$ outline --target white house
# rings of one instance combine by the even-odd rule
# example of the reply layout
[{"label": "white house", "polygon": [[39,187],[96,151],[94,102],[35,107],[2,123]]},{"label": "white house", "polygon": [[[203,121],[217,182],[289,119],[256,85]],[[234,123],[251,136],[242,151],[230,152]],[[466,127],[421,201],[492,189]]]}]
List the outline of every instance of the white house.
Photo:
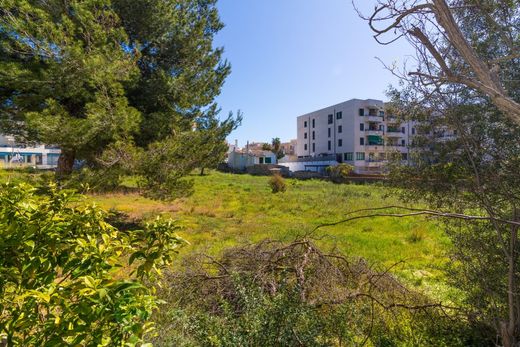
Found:
[{"label": "white house", "polygon": [[269,151],[261,150],[235,150],[228,153],[228,157],[227,164],[232,168],[238,170],[243,170],[247,167],[259,164],[276,164],[277,160],[276,156],[273,152]]}]

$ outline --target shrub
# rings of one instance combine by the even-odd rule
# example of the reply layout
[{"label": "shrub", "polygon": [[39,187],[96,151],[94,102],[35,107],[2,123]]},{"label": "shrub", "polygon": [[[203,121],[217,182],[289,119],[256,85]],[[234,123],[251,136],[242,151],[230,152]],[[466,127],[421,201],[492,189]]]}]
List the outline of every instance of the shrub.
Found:
[{"label": "shrub", "polygon": [[341,183],[345,181],[349,176],[352,172],[354,168],[353,166],[343,163],[333,166],[327,166],[326,170],[330,177],[333,182],[337,183]]},{"label": "shrub", "polygon": [[286,190],[286,185],[285,180],[282,176],[278,174],[274,174],[269,180],[269,185],[272,189],[272,193],[285,192]]},{"label": "shrub", "polygon": [[106,213],[97,207],[86,203],[72,191],[58,190],[54,184],[39,190],[28,184],[8,184],[0,185],[0,310],[2,314],[0,321],[0,335],[5,338],[8,346],[87,346],[133,346],[141,343],[153,329],[149,319],[157,301],[152,290],[144,285],[144,281],[151,280],[159,273],[161,266],[171,263],[172,257],[183,241],[173,233],[179,228],[171,221],[158,220],[144,226],[143,230],[121,231],[105,222]]}]

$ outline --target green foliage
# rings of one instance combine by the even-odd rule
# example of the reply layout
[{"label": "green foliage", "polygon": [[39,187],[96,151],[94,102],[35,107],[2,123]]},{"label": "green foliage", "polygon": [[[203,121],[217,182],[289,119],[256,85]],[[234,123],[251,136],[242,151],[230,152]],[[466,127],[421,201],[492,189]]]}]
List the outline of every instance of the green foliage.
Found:
[{"label": "green foliage", "polygon": [[353,172],[354,168],[352,165],[347,164],[343,163],[333,166],[327,166],[326,170],[332,181],[336,183],[344,182],[350,175]]},{"label": "green foliage", "polygon": [[87,158],[92,154],[100,151],[109,143],[119,138],[128,136],[137,130],[141,117],[137,109],[129,105],[124,95],[124,85],[132,80],[138,71],[135,66],[135,56],[121,48],[128,40],[116,14],[111,10],[109,1],[86,1],[67,4],[59,1],[38,4],[31,1],[1,0],[2,15],[0,40],[1,68],[0,83],[2,90],[0,105],[1,131],[27,137],[31,141],[42,141],[49,144],[58,144],[67,152],[74,152],[79,158]]},{"label": "green foliage", "polygon": [[272,153],[276,154],[277,159],[281,159],[284,155],[283,150],[281,147],[281,143],[280,138],[276,137],[278,138],[273,138],[270,144],[268,143],[263,143],[262,146],[262,150],[274,152]]},{"label": "green foliage", "polygon": [[285,181],[285,180],[282,176],[278,174],[275,174],[270,177],[269,182],[269,186],[271,187],[272,193],[285,192],[287,188]]},{"label": "green foliage", "polygon": [[[444,219],[444,230],[451,239],[454,247],[450,250],[450,283],[463,292],[465,308],[469,315],[488,327],[492,327],[506,341],[520,340],[520,333],[515,327],[520,317],[520,296],[516,294],[520,278],[518,270],[520,266],[520,246],[517,241],[517,227],[497,220],[518,220],[518,200],[520,196],[520,176],[517,171],[520,164],[520,127],[508,119],[486,98],[464,89],[447,86],[442,95],[435,93],[425,99],[422,91],[410,84],[402,90],[392,92],[396,112],[419,122],[410,155],[413,165],[401,166],[399,162],[392,164],[389,178],[402,200],[413,203],[425,202],[435,210],[483,216],[495,221],[455,220]],[[518,74],[520,70],[508,70],[513,76]]]},{"label": "green foliage", "polygon": [[0,194],[0,305],[2,316],[0,323],[0,335],[6,336],[8,345],[38,346],[93,345],[101,346],[134,345],[140,344],[154,329],[149,320],[152,310],[158,305],[151,289],[144,285],[145,280],[155,279],[163,266],[171,263],[173,256],[183,241],[175,233],[179,228],[174,222],[159,219],[145,225],[142,230],[120,231],[105,222],[106,213],[94,205],[87,204],[71,191],[60,190],[52,185],[39,191],[28,184],[8,184],[1,185]]},{"label": "green foliage", "polygon": [[76,181],[82,179],[100,189],[108,189],[120,183],[123,176],[129,174],[142,176],[144,190],[149,196],[170,198],[190,192],[189,185],[181,179],[194,168],[215,167],[226,152],[225,138],[240,123],[241,115],[219,120],[219,109],[214,101],[230,71],[230,65],[222,59],[223,48],[213,48],[213,37],[222,27],[214,0],[149,0],[136,2],[131,0],[90,0],[72,3],[54,0],[44,2],[0,0],[0,57],[0,131],[17,135],[21,141],[60,145],[62,152],[58,165],[58,177],[69,176],[75,159],[79,159],[91,171],[74,177]]}]

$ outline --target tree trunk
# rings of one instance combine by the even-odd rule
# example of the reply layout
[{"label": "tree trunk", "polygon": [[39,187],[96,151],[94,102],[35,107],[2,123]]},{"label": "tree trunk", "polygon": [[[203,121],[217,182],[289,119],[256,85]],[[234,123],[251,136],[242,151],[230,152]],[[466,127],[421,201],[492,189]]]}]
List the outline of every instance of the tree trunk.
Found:
[{"label": "tree trunk", "polygon": [[204,167],[202,167],[200,172],[200,176],[203,176],[204,174]]},{"label": "tree trunk", "polygon": [[61,155],[59,156],[56,173],[57,177],[62,177],[70,175],[72,171],[75,158],[75,151],[73,150],[62,150]]},{"label": "tree trunk", "polygon": [[[517,340],[516,335],[518,330],[517,327],[517,309],[518,303],[516,290],[517,292],[516,283],[517,242],[518,232],[518,226],[514,225],[511,228],[508,267],[508,321],[501,323],[500,331],[504,347],[512,347],[517,346]],[[513,220],[517,221],[517,212],[516,207],[513,207]]]}]

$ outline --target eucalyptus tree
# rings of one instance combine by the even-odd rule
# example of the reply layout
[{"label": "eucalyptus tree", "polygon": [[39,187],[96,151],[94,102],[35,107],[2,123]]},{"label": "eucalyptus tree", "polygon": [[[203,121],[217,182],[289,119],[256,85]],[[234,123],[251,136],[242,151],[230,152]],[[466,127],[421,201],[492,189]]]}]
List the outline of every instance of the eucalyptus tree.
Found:
[{"label": "eucalyptus tree", "polygon": [[401,79],[401,87],[390,91],[393,101],[389,111],[407,120],[417,121],[418,132],[411,149],[412,164],[406,167],[394,162],[390,172],[391,183],[400,189],[401,197],[406,201],[426,201],[430,209],[419,211],[408,209],[408,215],[426,214],[442,217],[448,234],[453,242],[453,284],[464,290],[465,309],[469,320],[480,321],[494,328],[504,346],[516,346],[520,341],[519,257],[518,230],[519,226],[520,176],[517,169],[520,163],[520,3],[516,0],[397,0],[377,0],[375,9],[370,15],[364,16],[379,43],[386,45],[404,37],[417,52],[411,68],[388,67]]},{"label": "eucalyptus tree", "polygon": [[407,39],[417,54],[408,71],[399,71],[394,65],[391,69],[405,79],[412,77],[424,87],[432,89],[440,89],[449,84],[461,85],[487,96],[502,112],[502,116],[520,124],[519,80],[510,78],[511,72],[520,62],[520,0],[377,0],[374,11],[370,14],[360,15],[367,20],[377,42],[384,45],[391,44],[400,38]]}]

